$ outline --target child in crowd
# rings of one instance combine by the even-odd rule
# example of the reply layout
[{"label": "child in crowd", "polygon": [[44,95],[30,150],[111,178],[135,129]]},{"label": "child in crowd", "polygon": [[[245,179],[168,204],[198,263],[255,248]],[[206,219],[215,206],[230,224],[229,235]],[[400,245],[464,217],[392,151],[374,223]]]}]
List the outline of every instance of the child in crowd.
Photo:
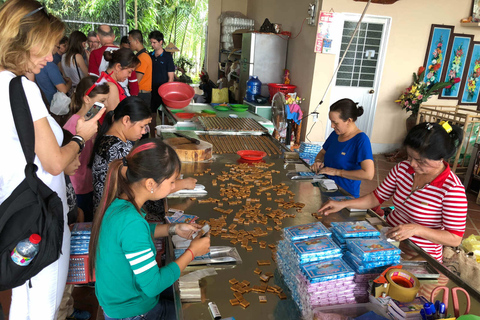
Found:
[{"label": "child in crowd", "polygon": [[105,189],[100,206],[95,217],[90,241],[89,258],[90,270],[96,270],[96,294],[106,320],[140,316],[144,319],[176,319],[174,301],[159,299],[160,294],[178,279],[182,270],[196,257],[209,252],[210,237],[196,237],[185,252],[174,262],[160,269],[156,261],[156,250],[152,239],[175,234],[190,240],[194,232],[199,231],[201,226],[193,224],[149,224],[145,219],[145,212],[141,209],[146,200],[158,200],[164,198],[174,189],[176,180],[181,168],[181,163],[173,149],[157,139],[146,139],[140,141],[125,158],[115,160],[110,164],[105,185]]},{"label": "child in crowd", "polygon": [[[73,186],[70,180],[70,176],[74,176],[81,164],[80,159],[80,153],[65,169],[64,171],[66,183],[66,188],[68,208],[68,225],[71,225],[77,222],[84,222],[84,215],[82,209],[77,207],[77,201]],[[64,292],[59,309],[57,319],[62,320],[66,319],[69,320],[90,320],[91,314],[87,311],[74,308],[74,301],[72,294],[74,288],[74,284],[66,284]],[[63,146],[68,144],[73,137],[73,134],[66,130],[63,130],[64,135]]]},{"label": "child in crowd", "polygon": [[[107,83],[97,83],[98,76],[87,76],[80,81],[72,98],[70,109],[71,116],[63,127],[71,133],[76,135],[76,124],[79,118],[83,118],[94,104],[96,102],[106,104],[109,92],[109,87]],[[92,156],[93,150],[93,143],[94,137],[85,142],[85,146],[80,155],[80,165],[76,173],[70,177],[77,199],[77,206],[82,209],[85,215],[85,221],[90,222],[93,220],[93,188],[92,171],[88,164]]]}]

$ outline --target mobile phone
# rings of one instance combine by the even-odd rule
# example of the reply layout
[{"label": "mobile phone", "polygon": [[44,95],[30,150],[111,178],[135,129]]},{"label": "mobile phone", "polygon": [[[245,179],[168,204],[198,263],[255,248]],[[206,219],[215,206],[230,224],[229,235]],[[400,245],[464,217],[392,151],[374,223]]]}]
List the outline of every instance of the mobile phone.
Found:
[{"label": "mobile phone", "polygon": [[95,116],[104,106],[104,104],[100,102],[95,102],[88,112],[87,112],[85,116],[85,120],[89,120]]},{"label": "mobile phone", "polygon": [[200,231],[202,232],[200,236],[201,237],[205,237],[206,235],[210,230],[210,226],[207,224],[205,224],[201,229]]}]

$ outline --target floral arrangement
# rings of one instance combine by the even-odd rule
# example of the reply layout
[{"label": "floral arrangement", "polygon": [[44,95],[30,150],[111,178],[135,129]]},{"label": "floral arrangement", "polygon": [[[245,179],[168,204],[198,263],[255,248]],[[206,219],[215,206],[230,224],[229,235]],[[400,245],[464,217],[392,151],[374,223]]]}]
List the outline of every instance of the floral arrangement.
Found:
[{"label": "floral arrangement", "polygon": [[436,83],[434,82],[440,78],[441,77],[437,77],[437,73],[441,67],[443,58],[442,49],[443,43],[443,39],[441,35],[440,38],[435,49],[432,54],[432,59],[428,68],[427,78],[430,83]]},{"label": "floral arrangement", "polygon": [[[464,51],[461,44],[456,50],[455,52],[455,56],[452,62],[452,64],[447,76],[449,81],[454,80],[452,79],[458,78],[460,71],[461,65],[461,60],[464,54]],[[456,89],[455,88],[455,84],[450,87],[452,88],[448,88],[448,91]]]},{"label": "floral arrangement", "polygon": [[468,99],[473,99],[476,90],[477,84],[477,80],[480,76],[480,57],[476,57],[475,64],[471,74],[468,78],[467,85]]},{"label": "floral arrangement", "polygon": [[426,101],[433,95],[438,94],[441,89],[445,88],[449,88],[460,81],[458,77],[446,82],[438,82],[434,83],[421,81],[424,75],[425,69],[424,67],[420,67],[417,72],[418,73],[413,73],[413,81],[412,85],[405,89],[405,90],[395,102],[400,104],[406,112],[410,112],[414,115],[418,114],[419,106],[420,108],[421,103]]}]

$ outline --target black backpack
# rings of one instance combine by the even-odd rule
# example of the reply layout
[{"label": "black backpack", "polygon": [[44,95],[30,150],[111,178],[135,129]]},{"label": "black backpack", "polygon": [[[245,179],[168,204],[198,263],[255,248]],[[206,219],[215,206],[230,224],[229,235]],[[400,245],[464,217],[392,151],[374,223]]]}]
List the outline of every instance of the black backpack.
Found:
[{"label": "black backpack", "polygon": [[[16,187],[12,193],[0,206],[0,291],[19,286],[37,274],[44,268],[58,259],[61,252],[64,227],[64,216],[62,202],[57,193],[53,191],[38,178],[36,174],[38,167],[33,163],[35,154],[34,152],[35,140],[33,121],[22,84],[22,75],[11,80],[9,90],[11,107],[16,129],[27,163],[25,167],[25,179]],[[20,266],[13,262],[10,256],[12,251],[20,241],[27,238],[33,233],[39,234],[42,238],[39,244],[39,252],[28,266]],[[4,150],[3,156],[8,156],[8,150]]]}]

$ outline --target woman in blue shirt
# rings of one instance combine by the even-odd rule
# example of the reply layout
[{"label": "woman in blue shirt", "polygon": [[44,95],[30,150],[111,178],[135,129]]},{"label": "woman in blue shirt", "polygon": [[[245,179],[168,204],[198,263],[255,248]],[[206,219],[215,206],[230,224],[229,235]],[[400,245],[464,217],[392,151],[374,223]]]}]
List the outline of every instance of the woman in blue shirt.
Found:
[{"label": "woman in blue shirt", "polygon": [[359,198],[360,186],[361,180],[372,180],[374,175],[374,165],[372,151],[370,141],[367,135],[358,128],[355,123],[358,117],[363,114],[363,108],[356,105],[358,104],[349,99],[341,99],[333,104],[330,108],[329,117],[333,131],[324,144],[322,149],[317,155],[311,169],[315,172],[328,175],[331,178],[341,187],[355,197]]}]

